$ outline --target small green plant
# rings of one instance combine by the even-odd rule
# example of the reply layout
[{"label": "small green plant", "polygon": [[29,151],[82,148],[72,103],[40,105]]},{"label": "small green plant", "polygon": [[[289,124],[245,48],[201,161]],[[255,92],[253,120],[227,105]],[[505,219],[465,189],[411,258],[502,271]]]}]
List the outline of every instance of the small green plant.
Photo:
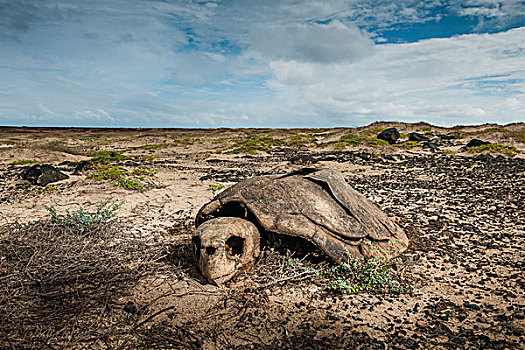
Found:
[{"label": "small green plant", "polygon": [[390,144],[386,141],[381,139],[376,139],[378,138],[375,137],[367,139],[367,144],[372,147],[377,147],[383,145],[388,145]]},{"label": "small green plant", "polygon": [[142,190],[143,186],[133,179],[122,178],[115,182],[111,184],[114,186],[121,187],[128,190]]},{"label": "small green plant", "polygon": [[490,143],[491,144],[486,144],[475,147],[468,148],[468,151],[472,153],[489,153],[491,152],[504,153],[511,157],[515,156],[520,151],[516,148],[517,147],[498,144],[494,144]]},{"label": "small green plant", "polygon": [[136,179],[142,180],[146,176],[154,176],[156,172],[143,169],[135,168],[130,172],[122,167],[121,166],[117,166],[102,164],[98,164],[96,167],[97,171],[86,176],[95,180],[95,181],[110,180],[117,180],[111,184],[115,186],[121,187],[128,190],[142,190],[143,186]]},{"label": "small green plant", "polygon": [[134,159],[139,160],[153,161],[158,158],[160,157],[156,155],[136,155],[138,156],[133,156]]},{"label": "small green plant", "polygon": [[90,154],[91,158],[92,157],[89,161],[92,163],[107,164],[115,162],[120,162],[122,161],[131,159],[130,157],[123,154],[119,152],[109,151],[98,151]]},{"label": "small green plant", "polygon": [[86,176],[93,179],[97,181],[106,180],[112,180],[119,179],[124,176],[131,174],[127,170],[120,166],[116,166],[99,164],[96,167],[97,171]]},{"label": "small green plant", "polygon": [[153,176],[156,174],[156,171],[150,171],[146,169],[134,168],[131,173],[131,175],[138,176],[142,175]]},{"label": "small green plant", "polygon": [[286,140],[286,145],[289,146],[305,146],[309,144],[314,144],[317,142],[317,138],[314,135],[310,134],[297,134],[292,136],[291,136],[287,142]]},{"label": "small green plant", "polygon": [[492,132],[504,132],[508,131],[504,128],[502,127],[490,127],[492,128],[487,128],[480,130],[465,132],[462,133],[465,135],[478,135],[487,133]]},{"label": "small green plant", "polygon": [[249,136],[248,138],[243,140],[237,141],[234,145],[232,150],[228,151],[228,153],[239,154],[237,153],[242,153],[257,154],[259,150],[270,154],[272,148],[275,146],[281,146],[287,144],[282,139],[278,139],[266,136]]},{"label": "small green plant", "polygon": [[63,224],[79,230],[81,232],[91,225],[105,223],[115,216],[118,210],[124,203],[124,201],[116,202],[111,199],[96,206],[96,212],[89,212],[79,205],[77,210],[71,210],[66,209],[66,214],[62,215],[58,214],[56,209],[53,205],[49,207],[45,205],[43,206],[48,212],[50,216],[50,220],[55,223]]},{"label": "small green plant", "polygon": [[395,273],[392,265],[399,261],[397,259],[389,260],[383,257],[374,257],[367,260],[360,258],[354,258],[348,255],[348,260],[332,267],[331,272],[335,279],[331,283],[331,288],[338,292],[345,294],[353,294],[365,291],[367,292],[376,291],[380,291],[394,293],[402,293],[404,289],[399,282],[395,280]]},{"label": "small green plant", "polygon": [[224,185],[222,184],[214,185],[216,184],[209,184],[209,189],[211,189],[213,191],[218,191],[224,188]]},{"label": "small green plant", "polygon": [[37,163],[37,161],[35,160],[22,159],[20,160],[14,161],[8,164],[11,165],[21,165]]},{"label": "small green plant", "polygon": [[401,144],[397,145],[393,145],[397,147],[402,147],[407,149],[411,149],[415,147],[421,147],[421,144],[419,142],[411,141],[406,141]]},{"label": "small green plant", "polygon": [[456,152],[452,150],[443,150],[442,153],[445,154],[456,154]]}]

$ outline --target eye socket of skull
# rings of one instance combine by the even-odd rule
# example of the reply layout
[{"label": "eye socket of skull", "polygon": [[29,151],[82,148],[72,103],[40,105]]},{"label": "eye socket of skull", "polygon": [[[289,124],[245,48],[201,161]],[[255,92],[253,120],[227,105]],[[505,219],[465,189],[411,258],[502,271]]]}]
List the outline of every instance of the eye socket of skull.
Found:
[{"label": "eye socket of skull", "polygon": [[243,253],[244,249],[244,245],[245,239],[237,236],[232,236],[227,239],[225,243],[226,245],[226,249],[228,253],[234,256],[239,256]]}]

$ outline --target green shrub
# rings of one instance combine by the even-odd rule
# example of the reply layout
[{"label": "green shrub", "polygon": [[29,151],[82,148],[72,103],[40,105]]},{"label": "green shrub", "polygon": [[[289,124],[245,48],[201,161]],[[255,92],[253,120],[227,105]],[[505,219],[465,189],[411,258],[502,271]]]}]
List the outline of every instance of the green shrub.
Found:
[{"label": "green shrub", "polygon": [[419,142],[411,141],[406,141],[401,144],[397,145],[393,145],[397,147],[402,147],[407,149],[411,149],[415,147],[421,147],[421,144]]},{"label": "green shrub", "polygon": [[128,190],[142,190],[143,186],[133,179],[121,178],[116,182],[111,185],[121,187]]},{"label": "green shrub", "polygon": [[463,132],[464,135],[478,135],[487,133],[492,132],[506,132],[506,129],[502,127],[490,127],[492,128],[487,128],[485,129],[467,132]]},{"label": "green shrub", "polygon": [[122,161],[132,159],[128,156],[124,155],[123,154],[119,152],[107,151],[98,151],[90,154],[91,158],[92,157],[89,161],[93,163],[107,164],[115,162],[120,162]]},{"label": "green shrub", "polygon": [[291,136],[287,142],[286,140],[286,145],[289,146],[305,146],[309,144],[314,144],[317,142],[317,138],[314,135],[310,134],[297,134],[292,136]]},{"label": "green shrub", "polygon": [[209,184],[209,189],[211,189],[213,191],[218,191],[224,188],[224,185],[222,184],[217,185],[213,184]]},{"label": "green shrub", "polygon": [[112,180],[119,179],[124,176],[131,174],[127,170],[120,166],[115,166],[99,164],[96,167],[97,171],[86,176],[93,179],[97,181],[106,180]]},{"label": "green shrub", "polygon": [[117,203],[111,199],[96,206],[96,212],[89,212],[79,205],[77,210],[70,211],[66,208],[66,214],[62,215],[58,214],[56,208],[53,206],[49,207],[45,205],[43,206],[48,212],[50,216],[50,220],[55,223],[60,223],[82,231],[87,227],[93,224],[100,224],[108,221],[115,216],[119,208],[123,205],[124,201]]},{"label": "green shrub", "polygon": [[375,137],[367,139],[367,144],[372,147],[377,147],[383,145],[388,145],[390,144],[386,141],[381,139],[376,139],[378,138]]},{"label": "green shrub", "polygon": [[156,171],[150,171],[146,169],[134,168],[131,173],[131,175],[138,176],[142,175],[153,176],[156,174]]},{"label": "green shrub", "polygon": [[281,146],[287,144],[282,139],[278,139],[266,136],[258,137],[260,136],[252,136],[240,141],[238,141],[235,143],[232,150],[228,151],[228,153],[238,154],[239,153],[244,153],[255,154],[259,152],[257,151],[262,151],[267,153],[271,152],[272,147],[277,146]]},{"label": "green shrub", "polygon": [[374,291],[391,292],[403,292],[403,288],[399,282],[394,279],[395,273],[393,269],[393,264],[399,261],[397,259],[389,260],[383,257],[376,257],[365,260],[361,258],[354,258],[350,257],[348,262],[343,262],[331,268],[331,272],[334,278],[331,284],[331,288],[338,292],[345,294],[353,294],[365,291],[368,292]]},{"label": "green shrub", "polygon": [[86,176],[93,179],[97,181],[108,180],[117,180],[112,185],[121,187],[125,189],[132,190],[142,190],[143,186],[136,179],[142,179],[146,176],[153,176],[157,173],[154,171],[150,171],[146,169],[142,169],[136,168],[130,172],[122,167],[102,164],[98,164],[96,167],[97,171]]},{"label": "green shrub", "polygon": [[490,143],[491,144],[486,144],[475,147],[468,148],[468,151],[472,153],[488,153],[493,152],[504,153],[512,157],[513,156],[520,151],[516,148],[517,147],[498,144],[494,144]]},{"label": "green shrub", "polygon": [[[329,289],[338,293],[347,294],[354,294],[362,292],[383,293],[404,293],[404,288],[399,280],[399,275],[394,269],[394,265],[401,260],[398,258],[390,260],[384,257],[376,257],[365,260],[362,258],[354,258],[347,253],[348,260],[327,268],[317,268],[310,266],[305,266],[303,260],[296,259],[288,259],[288,264],[302,269],[303,271],[312,272],[316,277],[321,278],[321,283],[325,283]],[[269,248],[273,251],[275,249]]]},{"label": "green shrub", "polygon": [[37,161],[33,160],[21,159],[23,160],[14,161],[8,164],[11,165],[21,165],[37,163]]}]

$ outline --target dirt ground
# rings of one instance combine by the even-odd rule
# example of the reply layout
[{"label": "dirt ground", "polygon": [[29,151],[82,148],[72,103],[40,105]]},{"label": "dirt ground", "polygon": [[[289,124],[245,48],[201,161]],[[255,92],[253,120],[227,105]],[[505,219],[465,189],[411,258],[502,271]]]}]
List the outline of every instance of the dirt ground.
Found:
[{"label": "dirt ground", "polygon": [[[362,128],[310,129],[151,129],[0,128],[0,282],[0,336],[0,348],[199,349],[525,349],[525,124],[465,126],[444,129],[426,124],[376,123]],[[293,265],[290,253],[266,248],[257,262],[221,288],[206,283],[194,266],[190,245],[194,218],[199,208],[223,189],[251,176],[286,173],[306,167],[341,171],[346,181],[398,222],[410,238],[410,246],[393,269],[404,290],[400,293],[380,291],[341,294],[331,288],[329,279]],[[49,224],[49,207],[63,213],[83,208],[89,211],[107,200],[124,201],[115,218],[95,235],[71,238],[69,230]],[[50,289],[34,289],[55,277],[53,266],[67,275],[69,270],[78,282],[85,273],[78,261],[89,267],[96,288],[69,291]],[[70,177],[44,186],[31,184],[21,176],[33,164],[51,164]],[[396,127],[402,135],[394,146],[378,142],[375,136],[387,127]],[[466,150],[465,145],[472,139],[486,140],[499,147]],[[122,178],[101,180],[94,172],[124,170]],[[413,131],[425,136],[429,141],[405,142]],[[55,242],[50,250],[44,250],[54,238],[48,232],[55,232],[63,244]],[[39,264],[49,267],[49,271],[37,278]],[[85,245],[81,250],[73,247],[76,238]],[[56,256],[65,246],[69,248],[63,259]],[[70,300],[81,303],[78,309],[71,307]],[[307,263],[316,268],[329,262]],[[78,166],[83,161],[90,161],[84,168]],[[120,250],[107,250],[118,245]]]}]

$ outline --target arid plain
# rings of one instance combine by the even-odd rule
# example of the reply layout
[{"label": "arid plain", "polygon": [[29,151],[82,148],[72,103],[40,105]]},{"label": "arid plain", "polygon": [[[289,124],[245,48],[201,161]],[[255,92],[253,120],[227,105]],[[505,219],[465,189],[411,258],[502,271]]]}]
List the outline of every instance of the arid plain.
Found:
[{"label": "arid plain", "polygon": [[[466,126],[443,128],[426,124],[376,123],[359,128],[301,129],[155,129],[0,128],[0,348],[90,348],[133,349],[137,348],[226,349],[525,349],[525,124]],[[385,267],[398,288],[381,285],[353,293],[338,288],[332,264],[321,257],[297,259],[293,247],[277,241],[265,247],[258,261],[221,288],[206,283],[197,270],[190,250],[196,212],[220,191],[244,179],[259,175],[281,174],[307,167],[338,170],[349,184],[381,208],[406,231],[411,244],[398,260]],[[68,178],[46,184],[32,184],[26,172],[34,164],[54,166]],[[103,205],[114,218],[73,227],[64,218],[88,217]],[[375,138],[382,130],[395,127],[401,136],[393,145]],[[473,138],[490,143],[466,149]]]}]

